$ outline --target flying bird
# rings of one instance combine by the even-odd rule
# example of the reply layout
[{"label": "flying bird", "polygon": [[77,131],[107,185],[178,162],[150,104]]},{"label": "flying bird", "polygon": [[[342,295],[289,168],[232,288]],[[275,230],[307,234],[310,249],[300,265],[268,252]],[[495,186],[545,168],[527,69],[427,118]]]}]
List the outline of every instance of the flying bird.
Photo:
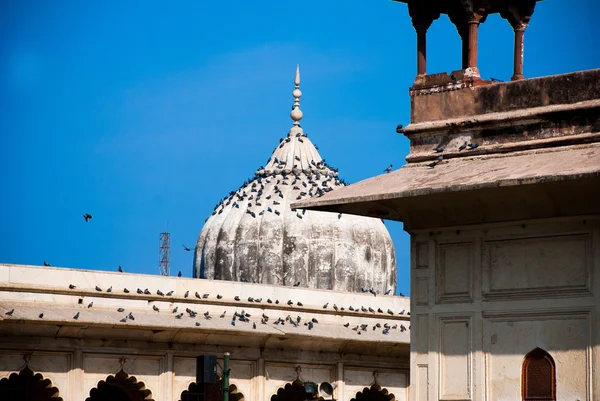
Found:
[{"label": "flying bird", "polygon": [[88,213],[85,213],[83,216],[83,217],[85,221],[86,222],[88,222],[91,218],[92,220],[92,215]]},{"label": "flying bird", "polygon": [[183,246],[184,250],[189,252],[191,249],[183,244],[182,243],[182,248]]}]

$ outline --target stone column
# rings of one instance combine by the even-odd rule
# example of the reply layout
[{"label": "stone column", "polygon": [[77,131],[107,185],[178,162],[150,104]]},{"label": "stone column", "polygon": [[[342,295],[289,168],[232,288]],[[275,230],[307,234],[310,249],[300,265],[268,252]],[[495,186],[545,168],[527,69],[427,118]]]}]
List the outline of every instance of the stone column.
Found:
[{"label": "stone column", "polygon": [[412,22],[417,34],[417,74],[415,82],[420,81],[426,74],[426,33],[432,22],[440,16],[439,11],[426,7],[419,3],[409,3],[408,7]]},{"label": "stone column", "polygon": [[511,76],[511,81],[519,80],[524,79],[523,72],[523,63],[524,41],[524,32],[528,24],[521,22],[513,25],[514,32],[515,36],[514,41],[514,73],[512,77]]},{"label": "stone column", "polygon": [[511,78],[512,81],[524,79],[523,70],[524,32],[534,11],[536,0],[521,0],[517,6],[508,6],[500,9],[500,15],[509,22],[514,31],[514,72]]},{"label": "stone column", "polygon": [[431,23],[413,23],[417,34],[417,76],[420,77],[426,75],[426,34],[427,30]]},{"label": "stone column", "polygon": [[468,25],[468,66],[471,70],[473,78],[479,78],[479,72],[477,66],[477,57],[478,35],[478,27],[483,18],[483,15],[478,13],[474,13],[469,16]]}]

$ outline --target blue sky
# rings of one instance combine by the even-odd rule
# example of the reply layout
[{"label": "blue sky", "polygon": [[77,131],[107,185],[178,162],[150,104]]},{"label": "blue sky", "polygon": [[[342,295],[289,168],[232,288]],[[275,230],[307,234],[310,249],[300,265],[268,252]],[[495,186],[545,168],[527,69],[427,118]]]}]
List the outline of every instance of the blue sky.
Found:
[{"label": "blue sky", "polygon": [[[341,176],[352,183],[380,173],[391,163],[400,168],[408,151],[408,140],[394,132],[397,123],[409,123],[409,88],[416,73],[415,36],[405,5],[384,0],[274,2],[206,2],[112,1],[100,2],[23,0],[2,2],[0,9],[0,169],[0,263],[41,264],[45,260],[56,266],[109,270],[121,265],[129,272],[157,273],[158,234],[168,228],[172,237],[172,271],[191,277],[192,254],[182,250],[181,243],[193,248],[205,220],[218,200],[243,182],[268,158],[273,148],[292,125],[289,116],[295,66],[301,64],[303,126],[329,163],[339,168]],[[552,0],[539,3],[525,35],[524,75],[532,77],[600,67],[598,5],[593,1]],[[479,66],[482,76],[508,80],[512,74],[512,32],[507,22],[493,14],[480,29]],[[428,33],[428,72],[447,72],[460,68],[460,41],[455,29],[445,16],[434,22]],[[398,256],[398,289],[406,295],[409,291],[409,243],[400,223],[387,222]],[[86,225],[81,216],[87,212],[95,217]]]}]

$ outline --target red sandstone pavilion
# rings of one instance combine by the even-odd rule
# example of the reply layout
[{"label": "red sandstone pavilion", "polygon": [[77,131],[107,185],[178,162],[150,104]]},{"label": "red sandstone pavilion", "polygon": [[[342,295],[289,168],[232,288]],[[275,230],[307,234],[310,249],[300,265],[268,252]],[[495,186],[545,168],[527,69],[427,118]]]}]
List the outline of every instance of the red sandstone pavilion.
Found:
[{"label": "red sandstone pavilion", "polygon": [[[410,152],[402,168],[296,204],[291,207],[351,214],[402,221],[411,238],[411,323],[410,400],[595,400],[600,398],[600,83],[600,69],[531,79],[523,79],[523,35],[536,1],[433,1],[405,0],[417,34],[417,75],[411,90],[411,122],[407,127],[397,129],[410,140]],[[481,79],[477,64],[477,29],[490,13],[500,13],[515,30],[514,74],[510,83],[492,82]],[[448,14],[462,38],[462,68],[449,74],[426,74],[426,30],[440,14]]]}]

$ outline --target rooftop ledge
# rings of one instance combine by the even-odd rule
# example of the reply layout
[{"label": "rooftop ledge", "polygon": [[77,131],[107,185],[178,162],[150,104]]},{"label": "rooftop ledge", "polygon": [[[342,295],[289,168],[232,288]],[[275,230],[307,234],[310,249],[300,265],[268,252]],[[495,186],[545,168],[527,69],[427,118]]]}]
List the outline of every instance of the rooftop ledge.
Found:
[{"label": "rooftop ledge", "polygon": [[562,104],[571,104],[600,98],[600,69],[589,70],[507,82],[487,82],[482,86],[471,85],[460,77],[456,81],[438,82],[425,88],[416,87],[410,88],[411,100],[411,124],[451,119],[456,118],[478,116],[483,114],[521,110],[538,107]]},{"label": "rooftop ledge", "polygon": [[480,155],[469,155],[449,160],[443,160],[432,169],[426,162],[408,164],[393,172],[373,177],[309,200],[293,203],[291,208],[318,210],[361,215],[403,221],[406,229],[483,223],[535,218],[540,218],[600,213],[600,152],[600,143],[518,151],[506,154]]}]

